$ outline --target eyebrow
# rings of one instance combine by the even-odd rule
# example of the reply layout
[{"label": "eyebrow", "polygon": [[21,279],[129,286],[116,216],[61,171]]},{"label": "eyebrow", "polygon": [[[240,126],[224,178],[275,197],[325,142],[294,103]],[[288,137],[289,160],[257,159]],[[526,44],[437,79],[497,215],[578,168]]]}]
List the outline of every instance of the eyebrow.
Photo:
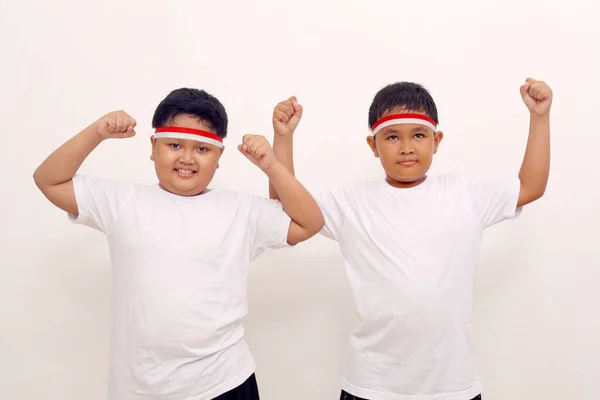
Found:
[{"label": "eyebrow", "polygon": [[[402,132],[393,126],[386,128],[381,132],[385,135],[392,134],[398,134],[402,133]],[[429,132],[427,128],[423,126],[418,126],[411,129],[410,129],[409,133],[413,133],[424,132],[424,133]]]},{"label": "eyebrow", "polygon": [[[174,143],[182,145],[188,142],[188,141],[192,141],[192,139],[169,138],[161,138],[164,139],[166,144]],[[203,142],[204,141],[193,140],[194,144],[194,147],[218,147],[209,143]]]}]

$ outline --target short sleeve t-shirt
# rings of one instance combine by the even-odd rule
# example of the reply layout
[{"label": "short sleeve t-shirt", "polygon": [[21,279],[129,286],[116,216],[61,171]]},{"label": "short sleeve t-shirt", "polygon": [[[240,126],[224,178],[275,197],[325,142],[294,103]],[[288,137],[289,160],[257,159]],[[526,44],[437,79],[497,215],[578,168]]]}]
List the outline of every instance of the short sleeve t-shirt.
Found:
[{"label": "short sleeve t-shirt", "polygon": [[246,278],[250,261],[267,249],[286,247],[290,220],[279,202],[229,191],[212,190],[196,196],[186,197],[170,193],[155,185],[150,186],[110,179],[100,179],[78,175],[73,180],[79,216],[70,218],[76,223],[86,225],[103,232],[107,237],[113,270],[114,318],[108,390],[110,400],[200,400],[211,399],[240,385],[254,372],[255,363],[244,341],[241,319],[246,315]]},{"label": "short sleeve t-shirt", "polygon": [[470,179],[455,175],[429,176],[422,184],[412,188],[395,188],[383,181],[363,181],[348,186],[320,192],[315,197],[324,214],[326,223],[321,233],[338,242],[345,260],[345,266],[361,322],[353,332],[342,385],[344,390],[356,396],[373,400],[469,400],[481,393],[481,385],[477,375],[471,339],[470,317],[476,257],[484,229],[503,220],[516,216],[520,184],[518,179],[499,181]]}]

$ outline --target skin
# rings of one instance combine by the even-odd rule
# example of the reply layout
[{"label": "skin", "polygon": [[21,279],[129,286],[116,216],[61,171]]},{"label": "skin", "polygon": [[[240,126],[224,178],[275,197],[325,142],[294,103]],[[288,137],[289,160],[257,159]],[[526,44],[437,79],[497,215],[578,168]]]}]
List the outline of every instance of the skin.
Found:
[{"label": "skin", "polygon": [[[369,136],[366,140],[369,147],[375,157],[379,158],[386,175],[386,181],[392,186],[402,188],[417,186],[425,180],[433,159],[443,138],[443,132],[434,133],[430,128],[415,124],[390,126],[378,132],[375,138]],[[549,176],[550,158],[550,112],[553,96],[551,88],[544,82],[529,78],[520,87],[521,97],[530,114],[529,134],[526,149],[519,173],[521,185],[517,207],[522,207],[544,196]],[[300,121],[302,114],[302,108],[293,96],[275,106],[273,116],[274,138],[273,148],[279,160],[293,173],[293,134]],[[392,114],[409,112],[424,114],[423,110],[409,110],[404,107],[399,107],[388,111],[382,117]],[[279,198],[272,184],[269,189],[271,198]]]},{"label": "skin", "polygon": [[[105,115],[76,135],[53,152],[35,171],[34,180],[41,192],[56,206],[74,216],[78,216],[79,212],[74,192],[72,179],[83,162],[96,147],[105,140],[130,138],[135,135],[136,120],[123,111],[115,111]],[[205,191],[215,174],[223,149],[200,141],[184,139],[151,138],[152,150],[151,159],[154,163],[160,186],[165,190],[181,196],[191,196],[200,195]],[[284,210],[291,218],[287,241],[291,245],[304,241],[320,231],[324,224],[324,219],[320,209],[310,194],[302,185],[277,159],[269,143],[262,135],[245,135],[238,148],[241,153],[264,172],[280,194],[280,200]],[[213,133],[209,124],[192,115],[182,114],[172,119],[169,123],[175,126],[206,130]]]}]

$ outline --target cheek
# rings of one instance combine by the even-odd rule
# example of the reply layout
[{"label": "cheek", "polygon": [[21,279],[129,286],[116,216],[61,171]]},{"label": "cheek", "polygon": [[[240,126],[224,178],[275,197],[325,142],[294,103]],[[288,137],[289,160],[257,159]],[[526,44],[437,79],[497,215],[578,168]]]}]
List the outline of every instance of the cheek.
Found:
[{"label": "cheek", "polygon": [[435,145],[433,140],[426,140],[419,142],[417,146],[416,146],[420,154],[423,156],[431,155],[432,154],[434,149],[434,145]]},{"label": "cheek", "polygon": [[177,156],[175,152],[163,151],[156,151],[155,154],[155,164],[156,168],[162,172],[166,172],[171,170],[174,166],[177,159]]},{"label": "cheek", "polygon": [[380,157],[384,162],[389,161],[393,161],[394,163],[397,157],[398,153],[398,151],[397,146],[388,143],[388,144],[379,147],[379,153]]},{"label": "cheek", "polygon": [[219,159],[218,154],[214,153],[210,153],[212,154],[203,155],[199,155],[196,159],[196,163],[200,166],[200,169],[208,169],[206,170],[216,169],[218,162]]}]

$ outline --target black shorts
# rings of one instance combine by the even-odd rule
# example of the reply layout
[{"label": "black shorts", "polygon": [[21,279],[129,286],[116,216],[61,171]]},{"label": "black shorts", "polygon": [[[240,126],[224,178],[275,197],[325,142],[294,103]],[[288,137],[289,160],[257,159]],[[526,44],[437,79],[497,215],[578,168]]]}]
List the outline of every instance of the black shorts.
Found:
[{"label": "black shorts", "polygon": [[[368,400],[366,399],[360,398],[352,395],[342,390],[340,398],[340,400]],[[481,395],[479,395],[472,399],[473,400],[482,400],[482,399]]]},{"label": "black shorts", "polygon": [[257,383],[256,379],[255,374],[252,374],[246,381],[239,386],[227,392],[222,394],[212,400],[259,400],[259,396]]}]

